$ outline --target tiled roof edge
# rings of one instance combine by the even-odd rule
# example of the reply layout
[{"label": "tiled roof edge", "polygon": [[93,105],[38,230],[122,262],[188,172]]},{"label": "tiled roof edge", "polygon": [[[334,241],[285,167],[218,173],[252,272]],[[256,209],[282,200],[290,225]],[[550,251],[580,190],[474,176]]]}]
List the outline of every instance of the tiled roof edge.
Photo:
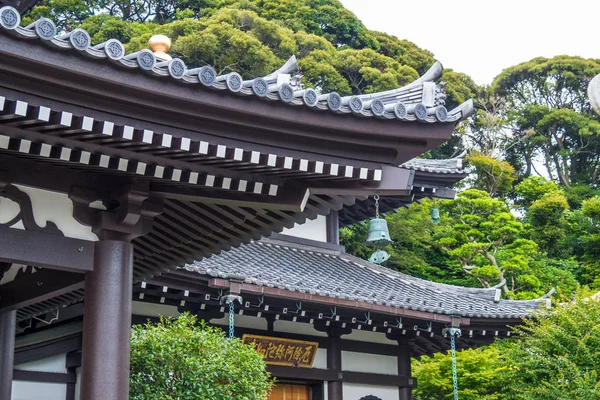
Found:
[{"label": "tiled roof edge", "polygon": [[114,38],[92,47],[90,35],[84,30],[79,28],[58,37],[56,25],[50,19],[41,18],[27,27],[20,27],[20,16],[17,10],[10,6],[0,7],[0,31],[5,31],[23,39],[36,39],[45,41],[56,49],[77,51],[83,55],[98,60],[107,60],[121,67],[142,70],[159,77],[169,77],[173,80],[217,90],[226,90],[239,95],[251,95],[270,100],[278,100],[285,103],[345,114],[354,114],[358,116],[430,123],[455,123],[469,117],[474,110],[473,101],[469,100],[449,112],[444,106],[446,97],[443,84],[436,84],[432,82],[442,76],[442,66],[438,61],[419,79],[401,88],[365,95],[343,97],[334,92],[322,94],[311,88],[304,89],[298,82],[290,81],[290,72],[299,70],[294,55],[282,67],[267,76],[246,80],[234,72],[218,76],[215,70],[209,66],[189,69],[181,59],[166,60],[158,58],[152,51],[145,49],[127,55],[123,44]]}]

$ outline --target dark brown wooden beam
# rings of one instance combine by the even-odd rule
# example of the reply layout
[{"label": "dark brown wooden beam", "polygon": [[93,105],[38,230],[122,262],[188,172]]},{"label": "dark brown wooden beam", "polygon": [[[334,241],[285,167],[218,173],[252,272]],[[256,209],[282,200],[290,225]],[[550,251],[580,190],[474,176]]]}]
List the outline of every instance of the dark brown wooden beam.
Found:
[{"label": "dark brown wooden beam", "polygon": [[273,196],[266,194],[242,193],[234,191],[212,190],[206,188],[188,187],[177,186],[154,183],[151,186],[151,194],[153,197],[205,203],[238,207],[248,207],[268,210],[271,209],[275,210],[299,212],[303,211],[309,196],[308,190],[290,185],[279,186],[277,195]]},{"label": "dark brown wooden beam", "polygon": [[0,312],[0,399],[11,399],[14,362],[14,350],[16,323],[16,311],[10,311]]},{"label": "dark brown wooden beam", "polygon": [[31,371],[21,370],[15,369],[13,373],[13,379],[16,381],[26,381],[30,382],[51,383],[63,384],[76,383],[77,377],[75,373],[59,373],[51,372],[35,371]]},{"label": "dark brown wooden beam", "polygon": [[84,287],[84,275],[75,273],[48,269],[43,269],[27,276],[22,276],[8,283],[2,285],[0,292],[0,312],[22,308],[80,289]]},{"label": "dark brown wooden beam", "polygon": [[353,196],[361,196],[359,195],[369,196],[375,194],[379,194],[383,196],[397,196],[410,195],[412,188],[414,175],[414,171],[391,166],[383,166],[382,176],[380,181],[376,181],[364,182],[360,181],[351,183],[345,182],[325,182],[321,184],[316,184],[310,183],[310,195],[317,195],[340,196],[346,195]]},{"label": "dark brown wooden beam", "polygon": [[64,271],[84,273],[93,270],[94,247],[93,242],[83,240],[68,238],[37,232],[4,227],[0,227],[0,260],[4,262],[16,263]]}]

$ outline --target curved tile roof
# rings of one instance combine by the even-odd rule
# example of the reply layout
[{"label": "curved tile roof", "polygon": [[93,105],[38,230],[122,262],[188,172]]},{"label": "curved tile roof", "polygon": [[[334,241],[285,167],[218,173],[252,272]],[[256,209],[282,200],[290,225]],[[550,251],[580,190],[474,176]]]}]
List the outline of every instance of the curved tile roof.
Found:
[{"label": "curved tile roof", "polygon": [[431,282],[394,271],[346,254],[342,252],[271,239],[264,239],[185,266],[186,270],[213,277],[241,280],[246,283],[305,293],[377,304],[387,306],[441,314],[454,313],[466,317],[517,319],[528,315],[543,304],[548,304],[547,300],[517,301],[500,299],[500,289],[495,287],[487,289],[469,288]]},{"label": "curved tile roof", "polygon": [[462,158],[442,159],[426,159],[414,158],[400,165],[402,168],[412,169],[416,171],[427,172],[442,174],[463,174],[467,175],[472,172],[472,168],[463,168]]},{"label": "curved tile roof", "polygon": [[191,69],[180,59],[163,59],[147,49],[127,54],[122,43],[114,38],[92,47],[90,35],[83,29],[76,29],[71,32],[57,36],[57,28],[53,21],[42,17],[30,26],[20,27],[20,16],[17,10],[10,6],[0,7],[0,32],[5,31],[23,39],[33,39],[42,40],[57,49],[76,51],[83,55],[100,61],[105,60],[123,68],[137,69],[159,77],[168,77],[173,80],[215,90],[227,91],[240,95],[254,96],[268,100],[279,101],[292,105],[308,107],[319,110],[328,110],[339,113],[368,117],[432,123],[454,123],[466,118],[473,112],[473,101],[469,100],[449,112],[445,107],[444,83],[438,85],[434,81],[442,76],[442,65],[437,61],[420,79],[400,88],[372,94],[342,97],[337,93],[323,93],[311,88],[303,88],[299,80],[290,74],[299,70],[294,55],[281,68],[266,76],[245,80],[236,72],[220,75],[209,65]]}]

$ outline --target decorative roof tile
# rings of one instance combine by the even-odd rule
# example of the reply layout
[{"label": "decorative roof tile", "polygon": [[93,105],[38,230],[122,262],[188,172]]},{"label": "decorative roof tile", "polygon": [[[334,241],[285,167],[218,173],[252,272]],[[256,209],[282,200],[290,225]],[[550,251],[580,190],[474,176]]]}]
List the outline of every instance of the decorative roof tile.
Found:
[{"label": "decorative roof tile", "polygon": [[455,286],[427,281],[391,270],[338,251],[270,239],[263,239],[185,266],[186,270],[209,276],[228,279],[235,275],[241,277],[245,281],[259,285],[342,298],[362,302],[368,302],[412,310],[426,310],[439,314],[456,313],[464,317],[518,319],[527,316],[542,305],[547,305],[547,299],[524,301],[504,300],[499,298],[499,287],[481,289]]},{"label": "decorative roof tile", "polygon": [[189,68],[179,59],[165,60],[146,48],[127,55],[122,43],[114,38],[92,47],[90,36],[85,30],[80,29],[58,36],[56,26],[53,21],[43,18],[25,27],[20,27],[20,17],[18,11],[11,6],[0,7],[0,32],[10,33],[24,39],[42,39],[57,49],[77,51],[85,56],[100,60],[109,60],[120,67],[143,70],[158,77],[169,77],[174,80],[217,90],[226,90],[239,95],[254,96],[268,100],[276,100],[287,104],[366,117],[435,123],[455,123],[468,117],[473,111],[473,102],[470,100],[449,111],[445,107],[444,83],[438,85],[434,81],[441,77],[443,69],[438,61],[419,79],[403,87],[373,94],[343,97],[336,93],[318,93],[318,90],[302,87],[297,76],[291,75],[299,70],[294,55],[281,68],[266,76],[245,80],[236,72],[218,76],[212,67]]}]

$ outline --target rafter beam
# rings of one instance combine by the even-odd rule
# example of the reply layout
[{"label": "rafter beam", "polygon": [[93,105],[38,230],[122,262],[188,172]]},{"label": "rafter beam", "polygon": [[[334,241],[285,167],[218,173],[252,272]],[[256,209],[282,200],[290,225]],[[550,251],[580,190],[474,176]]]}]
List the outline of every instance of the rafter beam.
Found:
[{"label": "rafter beam", "polygon": [[43,269],[28,276],[24,276],[20,278],[0,286],[0,312],[14,310],[36,304],[67,293],[83,288],[85,275],[69,272],[46,269]]},{"label": "rafter beam", "polygon": [[384,166],[381,179],[369,182],[332,182],[330,181],[316,184],[311,182],[309,190],[311,195],[327,195],[329,196],[342,195],[354,196],[378,194],[384,196],[409,195],[411,191],[414,177],[414,171],[392,166]]},{"label": "rafter beam", "polygon": [[94,244],[90,241],[68,238],[37,232],[5,227],[0,227],[0,261],[11,263],[15,263],[72,272],[86,273],[93,270]]}]

